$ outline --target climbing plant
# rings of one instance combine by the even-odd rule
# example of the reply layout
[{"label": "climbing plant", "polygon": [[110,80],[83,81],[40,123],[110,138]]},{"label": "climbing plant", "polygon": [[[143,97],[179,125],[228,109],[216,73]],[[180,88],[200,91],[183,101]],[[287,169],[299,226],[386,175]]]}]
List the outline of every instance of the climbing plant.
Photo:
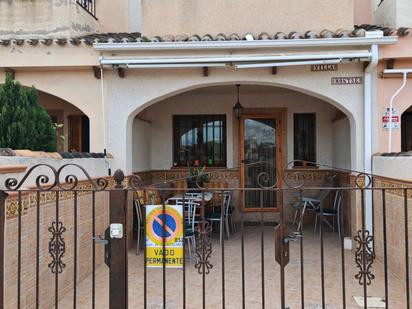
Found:
[{"label": "climbing plant", "polygon": [[0,148],[24,149],[28,149],[36,151],[56,151],[56,129],[50,117],[43,107],[38,104],[38,95],[37,91],[34,87],[28,88],[21,86],[21,84],[13,80],[11,76],[7,74],[5,84],[0,86]]}]

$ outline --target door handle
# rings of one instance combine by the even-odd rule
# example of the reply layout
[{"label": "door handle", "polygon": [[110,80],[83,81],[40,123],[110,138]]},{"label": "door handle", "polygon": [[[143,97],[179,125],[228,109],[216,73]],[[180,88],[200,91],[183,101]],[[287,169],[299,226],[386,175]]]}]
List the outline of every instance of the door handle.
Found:
[{"label": "door handle", "polygon": [[285,267],[289,262],[289,244],[291,240],[295,240],[297,238],[290,235],[289,234],[288,228],[283,224],[278,224],[275,229],[275,257],[276,261],[281,267]]}]

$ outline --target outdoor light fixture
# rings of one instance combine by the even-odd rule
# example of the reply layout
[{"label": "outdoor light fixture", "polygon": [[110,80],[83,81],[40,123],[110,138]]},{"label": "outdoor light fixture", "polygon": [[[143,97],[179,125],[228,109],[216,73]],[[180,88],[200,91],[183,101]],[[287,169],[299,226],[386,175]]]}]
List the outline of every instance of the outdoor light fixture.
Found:
[{"label": "outdoor light fixture", "polygon": [[237,84],[237,102],[234,106],[233,108],[235,115],[237,119],[240,119],[241,116],[243,111],[243,107],[240,102],[239,97],[240,84]]}]

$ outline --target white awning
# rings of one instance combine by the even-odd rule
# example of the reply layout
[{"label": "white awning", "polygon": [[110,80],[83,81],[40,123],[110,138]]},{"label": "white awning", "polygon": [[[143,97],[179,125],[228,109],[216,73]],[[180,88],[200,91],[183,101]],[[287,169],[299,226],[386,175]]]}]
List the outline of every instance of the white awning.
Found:
[{"label": "white awning", "polygon": [[370,61],[372,54],[369,50],[349,50],[347,51],[321,53],[312,52],[302,53],[288,53],[252,55],[237,55],[205,56],[154,57],[140,56],[121,57],[113,56],[104,56],[100,57],[100,64],[104,66],[108,65],[117,67],[136,68],[144,69],[145,68],[177,68],[200,67],[225,67],[230,66],[240,68],[290,66],[320,64],[329,64],[355,60],[362,61]]}]

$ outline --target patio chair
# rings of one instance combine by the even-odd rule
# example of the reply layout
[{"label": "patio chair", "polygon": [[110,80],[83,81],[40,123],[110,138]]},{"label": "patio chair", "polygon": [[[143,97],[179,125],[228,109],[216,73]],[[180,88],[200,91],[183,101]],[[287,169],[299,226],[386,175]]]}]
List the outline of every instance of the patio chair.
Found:
[{"label": "patio chair", "polygon": [[317,227],[318,217],[321,217],[329,226],[330,224],[326,218],[328,217],[332,217],[333,222],[332,224],[332,228],[334,232],[335,230],[335,221],[337,221],[338,232],[339,236],[342,236],[341,231],[341,225],[340,221],[341,213],[340,215],[341,210],[342,198],[342,191],[340,190],[336,190],[334,199],[333,208],[325,208],[321,210],[320,208],[316,209],[316,214],[314,231],[316,234]]},{"label": "patio chair", "polygon": [[142,211],[143,204],[141,202],[139,197],[138,197],[134,199],[134,204],[136,213],[136,217],[137,223],[136,222],[137,231],[136,250],[136,255],[138,255],[141,248],[140,245],[141,247],[140,241],[144,234],[144,227]]},{"label": "patio chair", "polygon": [[236,231],[236,226],[234,221],[233,220],[233,215],[235,211],[235,207],[231,205],[229,207],[228,214],[228,218],[230,226],[230,229],[231,227],[233,233],[236,233],[237,229]]},{"label": "patio chair", "polygon": [[205,217],[208,221],[219,223],[220,233],[220,243],[221,245],[222,241],[224,234],[224,229],[225,227],[228,239],[230,239],[229,226],[229,212],[232,195],[232,191],[224,191],[223,194],[221,207],[223,207],[223,215],[221,211],[217,212],[215,212]]},{"label": "patio chair", "polygon": [[[134,192],[134,203],[136,215],[136,228],[137,232],[136,247],[136,255],[138,255],[140,251],[141,247],[141,241],[144,235],[145,224],[143,221],[143,216],[142,209],[145,205],[144,202],[155,205],[160,203],[160,198],[157,190],[151,189],[146,191],[140,190]],[[143,193],[146,192],[146,194]]]},{"label": "patio chair", "polygon": [[[212,204],[213,206],[213,213],[220,213],[221,209],[222,196],[221,191],[214,191],[213,194]],[[229,208],[227,212],[229,229],[232,230],[232,234],[236,232],[236,228],[235,223],[233,220],[233,215],[235,211],[235,207],[232,205],[233,195],[233,191],[232,193],[231,202],[229,206]],[[217,188],[226,188],[228,187],[227,183],[222,183],[224,184],[220,187]],[[215,187],[211,187],[209,188],[213,188]]]},{"label": "patio chair", "polygon": [[[189,202],[185,202],[185,211],[186,215],[185,226],[185,240],[187,240],[188,244],[189,256],[191,260],[192,256],[192,251],[195,252],[196,250],[196,237],[195,239],[196,233],[196,225],[200,221],[196,220],[196,211],[199,204],[193,201],[187,201]],[[192,248],[191,246],[190,242],[191,244],[192,242]]]},{"label": "patio chair", "polygon": [[315,197],[302,196],[301,200],[292,206],[295,210],[295,214],[294,217],[293,224],[296,225],[299,212],[300,214],[299,222],[297,226],[297,230],[300,230],[303,223],[305,213],[307,209],[314,211],[319,208],[320,204],[323,203],[328,196],[331,190],[330,188],[333,187],[334,179],[335,175],[331,176],[326,176],[323,187],[327,189],[321,189]]},{"label": "patio chair", "polygon": [[185,220],[185,239],[187,242],[189,253],[190,260],[192,257],[192,251],[195,252],[196,248],[196,238],[195,240],[196,232],[196,225],[200,221],[196,219],[196,211],[200,204],[190,199],[185,199],[183,204],[183,199],[180,200],[176,200],[176,205],[180,205],[184,206]]}]

